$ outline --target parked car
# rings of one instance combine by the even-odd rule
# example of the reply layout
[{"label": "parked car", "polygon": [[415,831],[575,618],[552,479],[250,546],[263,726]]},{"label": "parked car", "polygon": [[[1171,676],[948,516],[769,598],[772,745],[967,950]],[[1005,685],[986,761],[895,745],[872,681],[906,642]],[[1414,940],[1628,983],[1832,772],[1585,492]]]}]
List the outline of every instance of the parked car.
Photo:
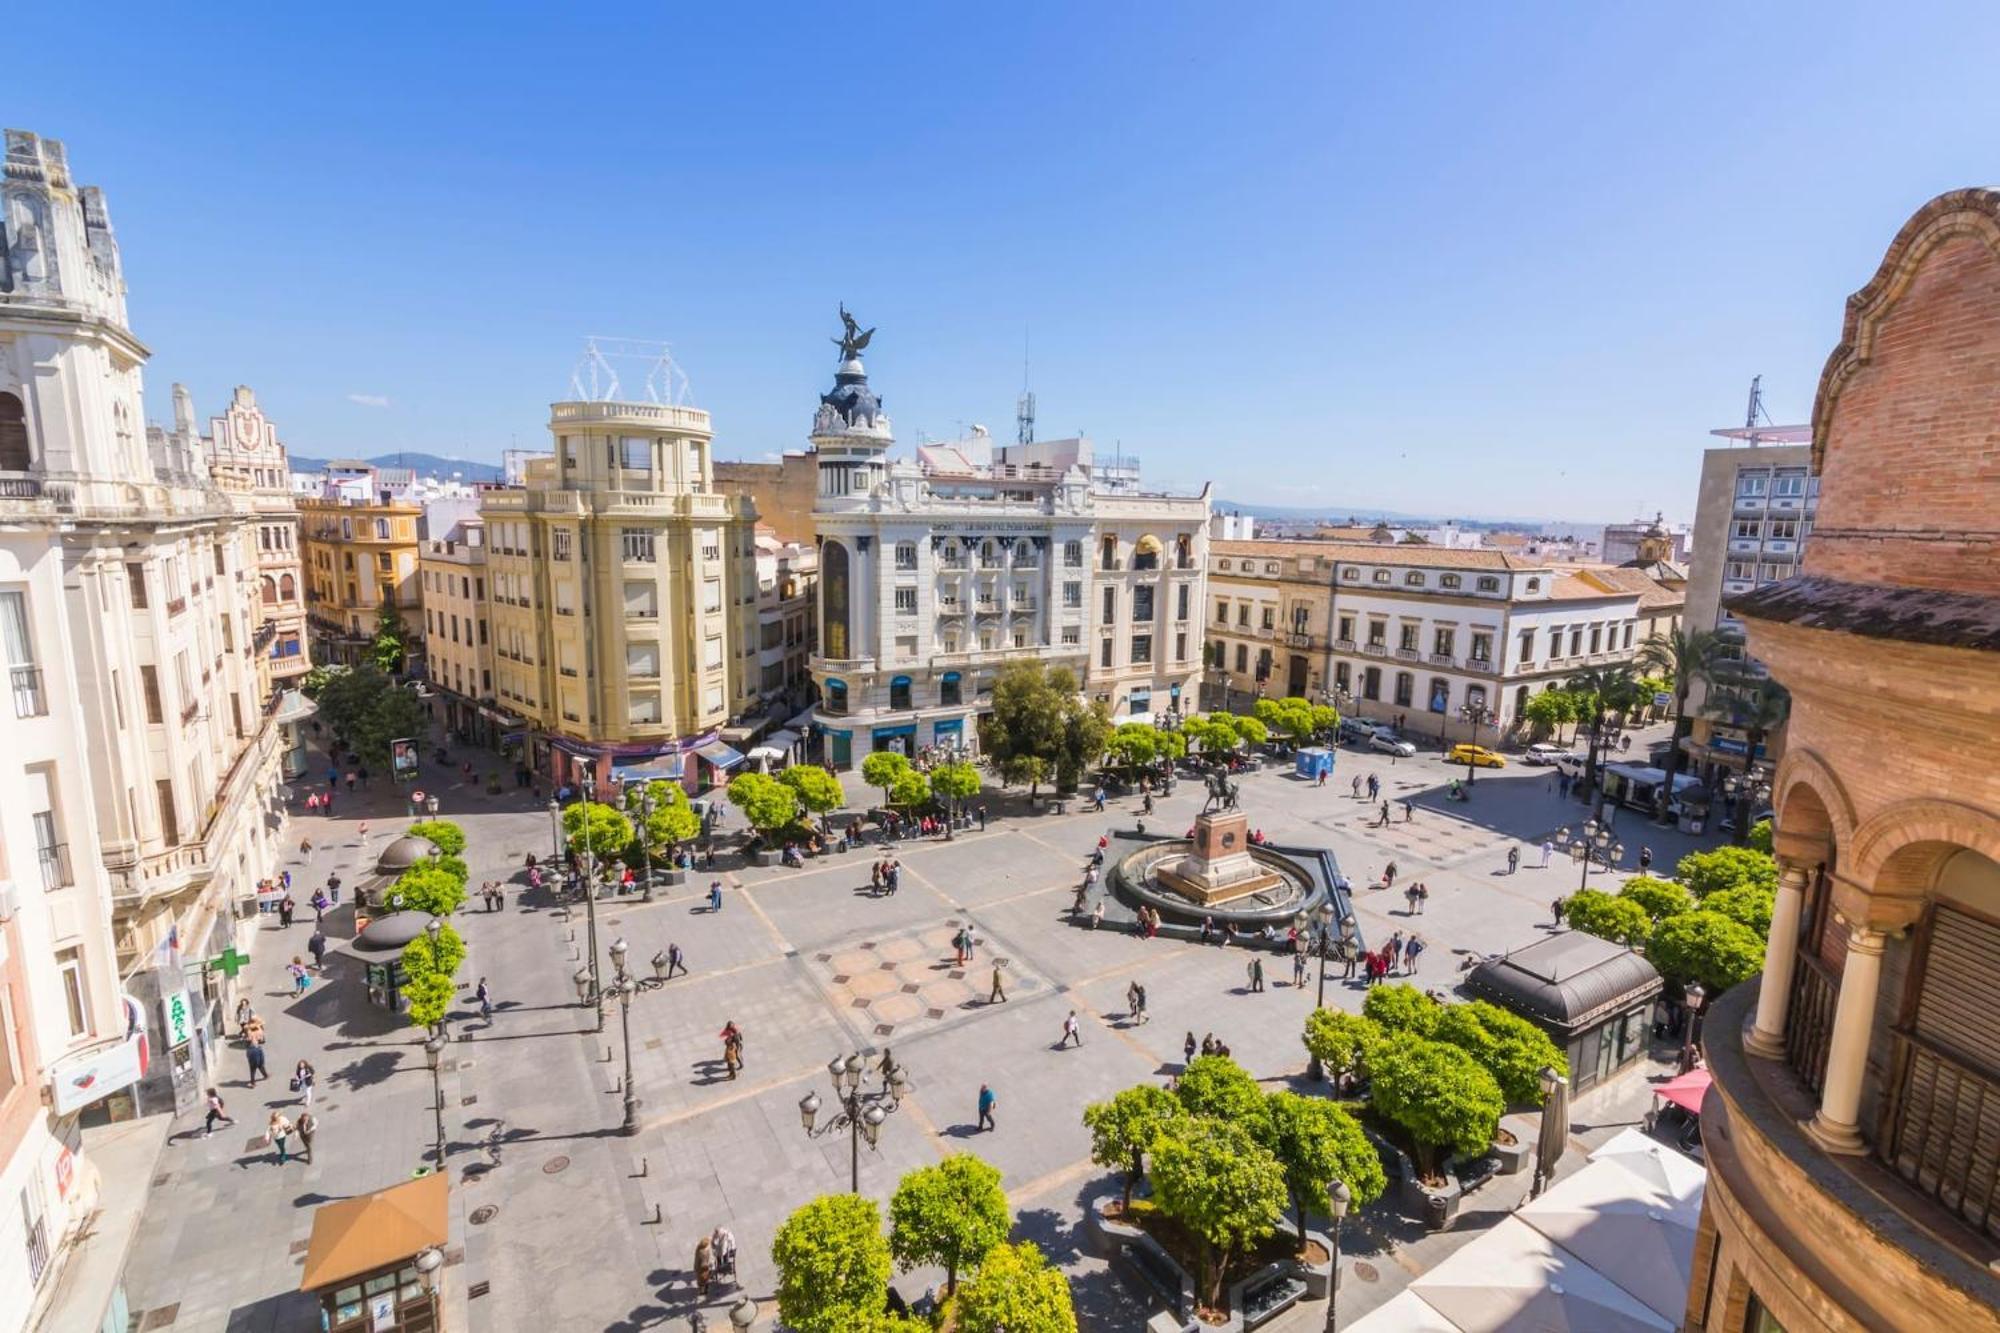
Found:
[{"label": "parked car", "polygon": [[1417,751],[1415,745],[1387,729],[1378,729],[1368,739],[1368,749],[1392,754],[1402,757],[1413,757]]},{"label": "parked car", "polygon": [[1337,740],[1344,743],[1364,743],[1372,737],[1375,731],[1374,725],[1361,719],[1349,716],[1341,718],[1337,730]]},{"label": "parked car", "polygon": [[1528,746],[1522,757],[1522,763],[1530,765],[1544,766],[1557,764],[1564,757],[1570,753],[1562,747],[1552,743],[1536,743]]},{"label": "parked car", "polygon": [[1572,778],[1578,778],[1584,775],[1587,764],[1587,757],[1583,754],[1572,752],[1566,752],[1556,756],[1555,765],[1562,774]]},{"label": "parked car", "polygon": [[1482,746],[1466,743],[1460,743],[1452,748],[1445,757],[1448,763],[1470,765],[1476,767],[1499,768],[1504,767],[1506,763],[1504,757]]}]

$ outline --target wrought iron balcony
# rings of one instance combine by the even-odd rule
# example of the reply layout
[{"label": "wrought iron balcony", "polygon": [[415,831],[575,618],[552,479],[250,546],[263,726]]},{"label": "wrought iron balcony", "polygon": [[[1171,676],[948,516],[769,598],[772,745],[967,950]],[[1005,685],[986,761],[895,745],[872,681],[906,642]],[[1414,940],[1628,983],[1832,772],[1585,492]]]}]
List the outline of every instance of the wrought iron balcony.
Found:
[{"label": "wrought iron balcony", "polygon": [[34,666],[15,666],[10,671],[17,717],[24,718],[44,716],[49,712],[42,670]]}]

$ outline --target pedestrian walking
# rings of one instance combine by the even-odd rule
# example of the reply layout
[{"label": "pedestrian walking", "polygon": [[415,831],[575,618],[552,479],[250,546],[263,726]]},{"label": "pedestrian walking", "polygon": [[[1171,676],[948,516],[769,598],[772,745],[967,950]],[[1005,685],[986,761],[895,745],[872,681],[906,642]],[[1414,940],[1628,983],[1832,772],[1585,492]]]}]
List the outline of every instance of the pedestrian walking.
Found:
[{"label": "pedestrian walking", "polygon": [[1307,954],[1303,948],[1293,951],[1293,986],[1300,988],[1304,987],[1307,968]]},{"label": "pedestrian walking", "polygon": [[670,943],[667,948],[667,967],[665,979],[672,979],[675,975],[686,974],[688,970],[685,965],[682,951],[678,943]]},{"label": "pedestrian walking", "polygon": [[310,1107],[316,1079],[316,1071],[309,1061],[302,1058],[297,1063],[289,1085],[292,1092],[300,1095],[304,1106]]},{"label": "pedestrian walking", "polygon": [[1351,785],[1351,791],[1353,799],[1360,800],[1362,795],[1362,779],[1361,775],[1357,774],[1352,778]]},{"label": "pedestrian walking", "polygon": [[1372,801],[1378,798],[1380,785],[1378,775],[1370,774],[1367,780],[1368,798]]},{"label": "pedestrian walking", "polygon": [[1427,882],[1419,882],[1416,887],[1417,891],[1417,901],[1416,910],[1418,914],[1425,914],[1430,893]]},{"label": "pedestrian walking", "polygon": [[1652,849],[1648,846],[1642,846],[1639,855],[1639,866],[1642,874],[1649,872],[1653,857]]},{"label": "pedestrian walking", "polygon": [[246,1049],[249,1073],[248,1086],[254,1088],[258,1082],[268,1077],[266,1062],[266,1054],[260,1035],[252,1039]]},{"label": "pedestrian walking", "polygon": [[1088,929],[1095,930],[1101,926],[1105,911],[1105,902],[1100,899],[1093,909],[1088,925]]},{"label": "pedestrian walking", "polygon": [[1413,975],[1417,972],[1419,958],[1427,945],[1421,936],[1415,934],[1405,943],[1404,964],[1406,973]]},{"label": "pedestrian walking", "polygon": [[1129,981],[1125,996],[1127,1003],[1128,1017],[1136,1022],[1139,1008],[1139,988],[1137,980]]},{"label": "pedestrian walking", "polygon": [[489,986],[485,977],[481,975],[475,990],[475,998],[478,1004],[482,1018],[490,1019],[492,1008]]},{"label": "pedestrian walking", "polygon": [[977,1131],[998,1131],[994,1120],[993,1112],[997,1104],[997,1098],[989,1085],[981,1084],[977,1099]]},{"label": "pedestrian walking", "polygon": [[1392,887],[1398,873],[1398,864],[1392,860],[1386,864],[1383,874],[1383,883],[1385,887]]},{"label": "pedestrian walking", "polygon": [[713,1244],[710,1236],[704,1235],[699,1239],[694,1256],[694,1276],[698,1294],[703,1301],[708,1298],[713,1277]]},{"label": "pedestrian walking", "polygon": [[308,949],[314,960],[313,966],[317,970],[323,971],[325,954],[328,946],[328,940],[323,930],[316,927],[315,931],[308,941]]},{"label": "pedestrian walking", "polygon": [[724,1061],[729,1080],[735,1080],[742,1066],[743,1035],[732,1020],[728,1020],[719,1035],[723,1043]]},{"label": "pedestrian walking", "polygon": [[721,1280],[727,1280],[734,1284],[737,1274],[737,1243],[733,1233],[719,1224],[711,1235],[716,1277]]},{"label": "pedestrian walking", "polygon": [[1352,941],[1343,939],[1338,946],[1339,954],[1344,966],[1343,979],[1350,980],[1354,978],[1359,961],[1357,947]]},{"label": "pedestrian walking", "polygon": [[987,826],[987,807],[982,803],[977,808],[977,814],[979,827],[979,831],[984,832]]},{"label": "pedestrian walking", "polygon": [[1075,1011],[1071,1009],[1064,1020],[1062,1036],[1058,1044],[1058,1050],[1073,1042],[1080,1048],[1081,1043],[1080,1030]]},{"label": "pedestrian walking", "polygon": [[1003,985],[1003,970],[1000,961],[996,960],[992,966],[991,983],[988,1000],[988,1004],[1006,1002],[1007,998]]},{"label": "pedestrian walking", "polygon": [[314,1160],[313,1143],[317,1128],[316,1116],[309,1110],[303,1112],[296,1123],[296,1127],[302,1149],[302,1159],[309,1164]]},{"label": "pedestrian walking", "polygon": [[235,1008],[235,1018],[239,1033],[239,1037],[247,1037],[249,1023],[255,1015],[248,997],[244,996],[239,998]]},{"label": "pedestrian walking", "polygon": [[1144,986],[1134,982],[1133,989],[1135,993],[1134,1011],[1136,1024],[1143,1025],[1149,1022],[1147,993]]},{"label": "pedestrian walking", "polygon": [[304,994],[310,983],[310,975],[301,958],[295,955],[287,967],[293,981],[293,993],[294,997]]},{"label": "pedestrian walking", "polygon": [[722,910],[722,884],[720,880],[713,880],[710,886],[708,896],[709,910],[711,914],[718,913]]},{"label": "pedestrian walking", "polygon": [[1538,868],[1543,869],[1548,868],[1553,850],[1553,843],[1545,839],[1541,847],[1541,858]]},{"label": "pedestrian walking", "polygon": [[1568,773],[1558,773],[1558,794],[1560,798],[1567,798],[1571,788],[1572,781]]},{"label": "pedestrian walking", "polygon": [[284,1164],[289,1161],[288,1141],[295,1128],[280,1110],[272,1110],[267,1128],[267,1137],[277,1151],[279,1164]]},{"label": "pedestrian walking", "polygon": [[1518,845],[1510,845],[1507,854],[1508,875],[1517,873],[1520,860],[1520,850]]},{"label": "pedestrian walking", "polygon": [[1406,914],[1412,916],[1416,914],[1418,906],[1419,886],[1418,882],[1412,882],[1406,889],[1404,893],[1406,901]]},{"label": "pedestrian walking", "polygon": [[234,1125],[235,1119],[227,1114],[225,1102],[215,1087],[211,1086],[206,1089],[206,1110],[203,1137],[211,1136],[218,1122]]},{"label": "pedestrian walking", "polygon": [[1190,1029],[1186,1034],[1183,1047],[1184,1053],[1184,1064],[1192,1061],[1195,1057],[1197,1050],[1197,1041]]},{"label": "pedestrian walking", "polygon": [[1264,972],[1261,954],[1253,954],[1249,963],[1249,990],[1253,993],[1261,993],[1265,990],[1264,977]]},{"label": "pedestrian walking", "polygon": [[1559,928],[1563,921],[1564,910],[1566,905],[1565,898],[1557,897],[1551,904],[1553,924]]},{"label": "pedestrian walking", "polygon": [[278,913],[282,927],[289,928],[293,922],[296,906],[295,902],[288,893],[281,897],[278,904]]}]

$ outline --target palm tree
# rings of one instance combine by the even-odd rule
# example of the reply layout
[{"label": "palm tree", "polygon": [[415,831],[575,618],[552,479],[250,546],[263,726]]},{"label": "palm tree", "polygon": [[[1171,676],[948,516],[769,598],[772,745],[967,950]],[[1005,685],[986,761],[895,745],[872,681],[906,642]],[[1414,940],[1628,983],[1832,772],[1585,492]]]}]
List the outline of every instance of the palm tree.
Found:
[{"label": "palm tree", "polygon": [[1610,717],[1631,714],[1643,701],[1643,692],[1633,667],[1628,662],[1584,669],[1569,678],[1564,687],[1583,704],[1580,720],[1588,723],[1591,734],[1586,763],[1585,789],[1594,793],[1594,812],[1601,815],[1602,795],[1598,777],[1600,738],[1607,729]]},{"label": "palm tree", "polygon": [[1641,645],[1635,659],[1638,668],[1660,672],[1669,682],[1673,693],[1675,714],[1671,746],[1663,766],[1666,776],[1662,788],[1664,799],[1661,809],[1663,817],[1673,796],[1675,779],[1681,765],[1681,743],[1690,720],[1687,716],[1687,700],[1696,680],[1710,679],[1728,643],[1723,636],[1714,631],[1678,627],[1664,634],[1655,633]]},{"label": "palm tree", "polygon": [[[1717,692],[1709,700],[1710,712],[1746,732],[1745,777],[1752,770],[1757,753],[1770,733],[1783,725],[1789,716],[1790,696],[1775,680],[1740,669],[1716,679]],[[1739,845],[1747,842],[1752,783],[1745,781],[1739,785],[1735,813],[1733,841]]]}]

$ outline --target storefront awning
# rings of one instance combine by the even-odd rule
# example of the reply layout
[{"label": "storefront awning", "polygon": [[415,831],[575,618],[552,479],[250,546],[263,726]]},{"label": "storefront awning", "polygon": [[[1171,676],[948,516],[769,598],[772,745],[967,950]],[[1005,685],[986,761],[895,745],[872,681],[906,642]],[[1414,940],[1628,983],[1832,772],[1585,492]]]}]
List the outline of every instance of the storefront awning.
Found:
[{"label": "storefront awning", "polygon": [[613,780],[624,782],[655,780],[680,781],[685,775],[687,758],[684,753],[676,752],[653,757],[619,761],[613,764],[611,774]]},{"label": "storefront awning", "polygon": [[714,767],[725,771],[745,763],[745,756],[729,745],[720,741],[716,741],[697,747],[695,753]]},{"label": "storefront awning", "polygon": [[273,720],[280,724],[296,723],[314,717],[318,711],[317,705],[297,690],[285,690],[282,695]]}]

